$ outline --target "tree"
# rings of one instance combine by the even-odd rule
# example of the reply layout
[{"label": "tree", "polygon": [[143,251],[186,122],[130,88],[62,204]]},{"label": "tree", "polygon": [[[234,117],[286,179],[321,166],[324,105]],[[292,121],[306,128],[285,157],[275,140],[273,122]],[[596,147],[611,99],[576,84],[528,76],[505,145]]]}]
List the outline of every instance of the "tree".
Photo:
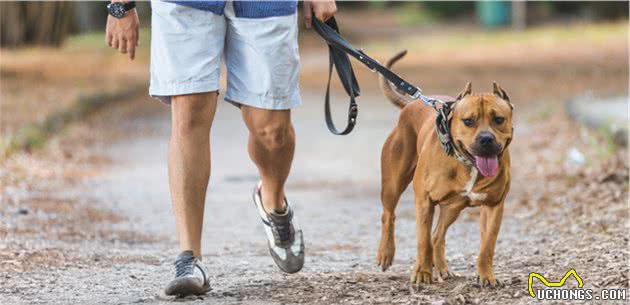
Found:
[{"label": "tree", "polygon": [[73,2],[0,2],[0,46],[5,47],[15,47],[30,44],[37,45],[60,46],[68,34],[73,14]]}]

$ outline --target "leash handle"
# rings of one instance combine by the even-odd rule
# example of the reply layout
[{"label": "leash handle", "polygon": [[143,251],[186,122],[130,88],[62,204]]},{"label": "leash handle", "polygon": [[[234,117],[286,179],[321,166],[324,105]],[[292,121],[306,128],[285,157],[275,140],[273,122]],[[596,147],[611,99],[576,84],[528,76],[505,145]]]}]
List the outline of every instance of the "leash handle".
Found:
[{"label": "leash handle", "polygon": [[[313,18],[313,28],[325,39],[328,44],[329,52],[329,69],[325,100],[325,118],[327,126],[331,133],[338,135],[347,135],[352,131],[356,123],[356,119],[358,114],[358,106],[354,97],[360,96],[360,89],[358,83],[348,56],[344,51],[337,48],[330,38],[335,36],[340,38],[338,26],[334,17],[324,23],[317,18]],[[350,99],[349,103],[348,118],[346,127],[341,132],[337,129],[332,119],[330,103],[330,87],[333,69],[337,69],[337,74],[344,88]]]},{"label": "leash handle", "polygon": [[382,65],[376,60],[369,56],[360,49],[357,49],[340,36],[337,24],[333,16],[325,24],[316,18],[313,21],[313,26],[316,31],[328,44],[331,48],[338,50],[355,58],[374,72],[377,72],[381,74],[395,86],[398,90],[415,98],[422,96],[422,90],[405,80]]},{"label": "leash handle", "polygon": [[[424,96],[422,90],[403,79],[399,76],[379,63],[378,61],[370,57],[361,50],[354,47],[339,35],[339,28],[334,17],[325,22],[325,23],[314,17],[312,22],[314,30],[327,42],[329,49],[329,75],[325,100],[325,113],[327,126],[332,133],[338,135],[345,135],[350,133],[356,123],[356,119],[358,112],[358,107],[354,98],[359,96],[360,92],[358,83],[348,56],[352,56],[363,64],[369,69],[380,74],[395,86],[397,90],[410,96],[414,99],[420,98],[428,105],[435,107],[436,102],[441,102],[441,101]],[[350,98],[349,106],[348,121],[346,128],[341,132],[336,129],[332,120],[330,109],[330,85],[333,68],[336,68],[339,77],[344,89]]]}]

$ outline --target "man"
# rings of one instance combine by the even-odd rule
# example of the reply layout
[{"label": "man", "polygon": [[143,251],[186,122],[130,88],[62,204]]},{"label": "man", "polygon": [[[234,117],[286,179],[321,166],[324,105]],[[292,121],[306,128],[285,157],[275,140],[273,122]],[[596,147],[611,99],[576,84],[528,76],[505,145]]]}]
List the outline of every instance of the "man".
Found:
[{"label": "man", "polygon": [[[227,69],[227,88],[225,100],[239,107],[249,132],[248,152],[258,169],[261,180],[254,192],[254,201],[263,222],[272,258],[282,271],[290,273],[298,272],[303,267],[304,253],[302,233],[293,220],[293,212],[285,197],[284,185],[290,170],[294,152],[294,132],[290,118],[290,109],[301,104],[298,85],[299,59],[297,41],[297,1],[172,1],[168,2],[152,1],[151,70],[150,95],[170,105],[172,113],[172,132],[169,147],[168,170],[172,203],[177,225],[180,253],[175,261],[176,276],[166,287],[165,294],[172,295],[203,294],[209,290],[208,272],[201,264],[201,240],[204,206],[210,171],[210,147],[209,134],[217,103],[221,58],[225,58]],[[115,0],[108,6],[110,15],[107,20],[106,43],[133,60],[138,42],[139,22],[134,3]],[[304,2],[304,17],[309,28],[313,16],[325,21],[337,12],[334,0]]]}]

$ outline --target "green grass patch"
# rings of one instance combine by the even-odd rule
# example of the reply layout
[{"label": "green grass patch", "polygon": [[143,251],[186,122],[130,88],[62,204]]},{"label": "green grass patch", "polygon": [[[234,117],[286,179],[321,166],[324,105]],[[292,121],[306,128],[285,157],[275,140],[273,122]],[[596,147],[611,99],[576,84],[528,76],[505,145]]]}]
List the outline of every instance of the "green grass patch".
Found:
[{"label": "green grass patch", "polygon": [[415,2],[411,2],[403,5],[396,10],[397,21],[398,20],[404,25],[420,25],[427,24],[436,20],[435,15],[427,11],[422,3]]},{"label": "green grass patch", "polygon": [[[550,26],[534,27],[523,30],[515,30],[510,28],[494,30],[487,30],[480,28],[471,31],[451,32],[428,35],[424,33],[415,37],[409,37],[404,40],[410,51],[420,51],[427,48],[444,51],[466,48],[484,48],[499,47],[509,45],[520,45],[533,48],[559,46],[564,43],[580,43],[586,45],[604,45],[612,41],[628,41],[628,22],[618,22],[616,23],[586,24],[556,25]],[[385,52],[390,50],[391,41],[386,40],[369,43],[369,50]]]},{"label": "green grass patch", "polygon": [[[110,48],[105,43],[105,31],[98,31],[96,32],[84,33],[76,35],[70,36],[65,42],[63,47],[68,49],[85,50],[97,50]],[[150,42],[150,28],[141,28],[140,33],[140,40],[139,42],[141,46],[149,46]]]},{"label": "green grass patch", "polygon": [[75,101],[73,105],[49,116],[45,120],[24,127],[14,134],[0,139],[0,156],[7,157],[18,151],[25,150],[29,151],[42,148],[50,137],[60,132],[71,123],[87,116],[110,104],[123,101],[133,96],[144,94],[146,89],[144,84],[130,84],[129,88],[125,90],[116,92],[103,92],[88,96],[81,96]]}]

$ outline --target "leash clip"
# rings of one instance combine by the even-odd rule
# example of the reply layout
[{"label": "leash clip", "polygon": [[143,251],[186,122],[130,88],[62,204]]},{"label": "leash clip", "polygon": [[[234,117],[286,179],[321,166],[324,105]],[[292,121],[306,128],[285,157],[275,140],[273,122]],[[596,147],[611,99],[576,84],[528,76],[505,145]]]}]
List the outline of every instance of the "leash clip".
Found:
[{"label": "leash clip", "polygon": [[415,93],[410,97],[415,100],[423,97],[423,93],[422,89],[421,89],[417,87],[416,88],[416,93]]},{"label": "leash clip", "polygon": [[440,105],[443,107],[447,105],[447,103],[439,99],[428,97],[424,95],[422,89],[416,87],[417,91],[410,97],[413,99],[420,99],[427,105],[432,107],[437,110],[438,110],[437,106]]},{"label": "leash clip", "polygon": [[431,102],[434,106],[434,107],[438,104],[440,104],[442,107],[443,109],[446,105],[447,107],[447,103],[439,99],[431,98]]}]

